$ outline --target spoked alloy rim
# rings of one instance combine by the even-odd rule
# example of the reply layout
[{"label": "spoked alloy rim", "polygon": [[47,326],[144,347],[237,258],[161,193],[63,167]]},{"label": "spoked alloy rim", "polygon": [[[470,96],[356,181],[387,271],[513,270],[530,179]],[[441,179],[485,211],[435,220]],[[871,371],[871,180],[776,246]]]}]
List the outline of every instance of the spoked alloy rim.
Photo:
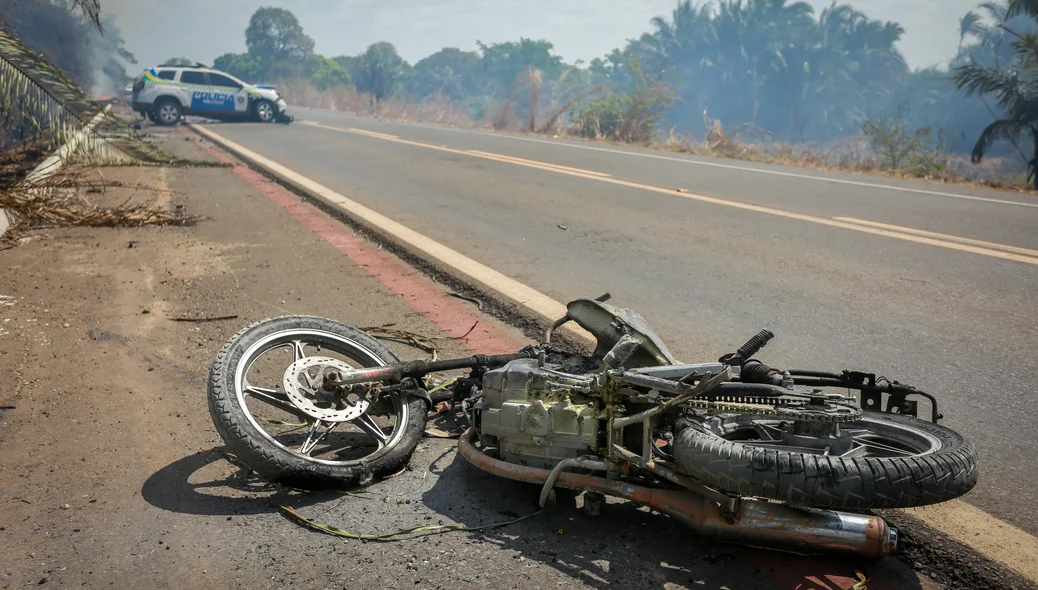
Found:
[{"label": "spoked alloy rim", "polygon": [[271,105],[267,103],[262,103],[257,106],[257,112],[259,119],[263,122],[268,122],[274,118],[273,109]]},{"label": "spoked alloy rim", "polygon": [[163,104],[159,110],[159,118],[166,123],[173,123],[178,119],[179,115],[177,108],[170,104]]},{"label": "spoked alloy rim", "polygon": [[[288,348],[292,351],[293,364],[301,359],[337,353],[359,368],[381,366],[386,364],[375,352],[352,340],[330,332],[315,330],[287,330],[268,335],[248,348],[237,365],[234,384],[237,402],[250,423],[267,441],[281,449],[306,460],[332,466],[349,466],[373,461],[389,452],[404,435],[409,412],[405,397],[395,393],[390,396],[393,413],[391,428],[377,422],[370,408],[357,418],[348,422],[328,422],[311,417],[293,403],[279,384],[288,365],[282,368],[276,379],[269,379],[262,383],[253,383],[248,380],[249,371],[258,360],[268,353]],[[272,421],[254,413],[246,400],[253,400],[263,403],[259,407],[271,407],[300,418],[298,432],[286,431],[275,436],[269,431]],[[369,454],[342,460],[327,459],[314,455],[341,454],[348,450],[366,447],[374,445],[375,451]],[[364,443],[337,450],[331,440],[348,436],[355,440],[359,433]]]}]

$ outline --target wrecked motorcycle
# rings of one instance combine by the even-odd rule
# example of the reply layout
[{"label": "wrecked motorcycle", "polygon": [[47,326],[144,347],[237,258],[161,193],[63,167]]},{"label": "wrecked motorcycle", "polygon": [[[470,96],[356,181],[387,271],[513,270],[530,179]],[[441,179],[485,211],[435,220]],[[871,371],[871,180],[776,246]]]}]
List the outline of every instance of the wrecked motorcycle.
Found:
[{"label": "wrecked motorcycle", "polygon": [[[541,485],[541,507],[554,503],[555,487],[584,492],[583,509],[592,515],[603,507],[605,494],[625,498],[672,516],[706,537],[797,552],[848,552],[877,558],[895,551],[898,532],[868,510],[928,505],[960,497],[975,486],[979,474],[976,448],[957,433],[938,424],[937,400],[930,394],[871,373],[853,371],[829,372],[774,368],[754,357],[774,336],[766,329],[715,362],[680,364],[640,314],[607,304],[607,296],[570,302],[566,314],[549,329],[542,344],[512,354],[447,360],[401,362],[385,345],[361,330],[322,317],[294,316],[261,321],[238,332],[220,351],[210,371],[209,408],[222,438],[239,459],[264,478],[301,487],[357,485],[401,470],[422,436],[431,405],[431,374],[460,370],[468,372],[442,391],[470,423],[459,441],[459,453],[478,468],[502,477]],[[551,343],[555,331],[572,320],[598,341],[592,355],[568,353]],[[929,405],[929,420],[918,418],[921,400]]]}]

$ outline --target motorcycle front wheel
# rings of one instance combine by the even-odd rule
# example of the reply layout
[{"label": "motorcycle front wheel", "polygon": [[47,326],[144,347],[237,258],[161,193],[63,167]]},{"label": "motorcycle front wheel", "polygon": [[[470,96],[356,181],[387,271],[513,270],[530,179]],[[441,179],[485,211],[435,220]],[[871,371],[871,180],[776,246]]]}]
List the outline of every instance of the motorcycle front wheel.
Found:
[{"label": "motorcycle front wheel", "polygon": [[359,390],[348,399],[329,399],[318,387],[325,374],[398,363],[399,358],[379,341],[356,328],[328,319],[310,316],[288,316],[261,321],[239,331],[221,348],[211,368],[208,392],[210,414],[217,429],[230,451],[263,479],[295,487],[313,489],[350,486],[399,471],[408,461],[422,436],[427,408],[423,400],[398,392],[380,395]]},{"label": "motorcycle front wheel", "polygon": [[947,501],[963,495],[974,487],[979,476],[978,457],[975,447],[951,429],[916,418],[866,411],[863,417],[853,422],[841,424],[839,444],[819,443],[803,435],[791,435],[791,424],[779,420],[757,416],[719,415],[696,420],[678,433],[673,448],[676,461],[693,476],[712,486],[741,495],[766,498],[806,507],[852,510],[922,506]]}]

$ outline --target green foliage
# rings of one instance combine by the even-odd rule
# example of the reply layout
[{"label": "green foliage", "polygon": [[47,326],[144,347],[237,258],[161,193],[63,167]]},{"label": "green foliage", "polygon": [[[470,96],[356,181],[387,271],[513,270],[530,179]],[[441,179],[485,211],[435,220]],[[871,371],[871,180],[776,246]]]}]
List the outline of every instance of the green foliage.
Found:
[{"label": "green foliage", "polygon": [[315,87],[321,90],[325,90],[339,86],[346,86],[351,84],[351,77],[349,73],[341,64],[334,60],[320,55],[314,55],[313,73],[310,77]]},{"label": "green foliage", "polygon": [[590,78],[590,83],[615,89],[628,87],[632,85],[633,81],[628,64],[634,57],[631,51],[623,51],[615,49],[604,58],[593,58],[588,67],[588,71]]},{"label": "green foliage", "polygon": [[908,171],[920,174],[945,174],[948,170],[947,164],[951,133],[946,130],[934,130],[931,125],[923,125],[913,129],[903,114],[896,116],[885,116],[876,121],[865,121],[862,126],[862,133],[869,140],[881,168],[892,171]]},{"label": "green foliage", "polygon": [[445,48],[417,62],[412,69],[406,84],[407,95],[412,98],[421,99],[433,96],[442,96],[454,101],[459,101],[478,93],[478,85],[475,78],[480,61],[480,55],[475,52],[466,52],[456,48]]},{"label": "green foliage", "polygon": [[528,69],[533,68],[541,72],[544,79],[551,80],[556,79],[566,68],[560,56],[555,55],[553,44],[545,40],[534,40],[522,38],[517,42],[510,42],[487,44],[477,41],[477,45],[482,54],[478,70],[480,76],[484,81],[484,93],[504,96],[509,93],[515,83]]},{"label": "green foliage", "polygon": [[263,69],[258,59],[247,53],[239,54],[228,53],[216,58],[212,67],[219,70],[224,71],[247,82],[254,83],[260,83]]},{"label": "green foliage", "polygon": [[680,109],[670,112],[671,123],[704,133],[703,112],[730,125],[749,124],[766,128],[779,136],[799,140],[856,132],[859,121],[875,112],[889,111],[891,92],[900,86],[908,70],[895,45],[904,31],[897,24],[874,21],[849,6],[834,4],[815,17],[813,9],[806,3],[781,0],[723,0],[716,5],[683,0],[668,19],[653,19],[654,31],[629,45],[627,51],[661,67],[678,91]]},{"label": "green foliage", "polygon": [[629,59],[623,66],[633,83],[622,96],[608,90],[604,97],[589,103],[579,110],[574,119],[574,123],[577,127],[581,136],[592,138],[606,138],[629,142],[643,142],[651,140],[656,126],[673,99],[673,90],[662,80],[663,74],[659,72],[651,76],[645,74],[637,60]]},{"label": "green foliage", "polygon": [[294,14],[284,8],[264,7],[257,10],[251,17],[246,33],[246,44],[250,55],[256,59],[265,67],[271,67],[279,62],[302,63],[310,59],[314,52],[314,40],[306,35]]},{"label": "green foliage", "polygon": [[353,79],[358,91],[371,94],[378,101],[394,94],[398,89],[409,69],[408,64],[401,58],[392,44],[387,42],[381,42],[370,45],[365,53],[358,57],[354,65],[355,69]]},{"label": "green foliage", "polygon": [[611,138],[616,136],[620,129],[624,116],[624,109],[618,97],[612,93],[608,93],[605,97],[592,101],[580,108],[574,117],[573,121],[580,136],[588,138]]},{"label": "green foliage", "polygon": [[[957,67],[955,71],[955,81],[958,88],[966,95],[991,95],[1004,114],[986,127],[980,134],[972,152],[972,160],[979,163],[990,148],[999,140],[1007,139],[1016,140],[1024,131],[1031,134],[1034,146],[1033,156],[1028,163],[1029,171],[1038,189],[1038,30],[1035,26],[1035,20],[1038,16],[1038,2],[1031,0],[1014,0],[1005,6],[997,24],[999,37],[987,36],[981,40],[986,44],[1002,42],[1002,32],[1011,36],[1010,47],[1013,55],[1011,63],[1003,70],[997,61],[993,66],[982,65],[974,61]],[[1014,15],[1027,15],[1016,18],[1026,18],[1028,29],[1015,30],[1006,21]]]}]

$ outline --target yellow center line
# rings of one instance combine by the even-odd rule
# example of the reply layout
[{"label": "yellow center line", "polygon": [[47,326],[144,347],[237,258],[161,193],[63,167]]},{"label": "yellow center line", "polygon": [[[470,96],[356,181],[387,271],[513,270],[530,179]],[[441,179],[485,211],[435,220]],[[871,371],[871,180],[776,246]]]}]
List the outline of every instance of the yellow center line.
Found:
[{"label": "yellow center line", "polygon": [[[358,134],[365,135],[375,138],[390,140],[395,140],[400,138],[394,135],[381,133],[372,131],[352,128],[349,128],[348,131]],[[321,125],[311,123],[307,123],[314,126],[326,127]]]},{"label": "yellow center line", "polygon": [[456,149],[403,139],[398,137],[364,130],[347,129],[307,122],[312,126],[335,131],[353,133],[406,145],[472,157],[480,158],[558,173],[640,190],[675,196],[701,202],[749,211],[879,236],[1028,264],[1038,265],[1038,256],[1030,256],[1002,250],[1015,250],[1013,246],[989,243],[990,248],[972,244],[969,239],[945,236],[950,239],[940,239],[921,230],[906,232],[845,221],[846,218],[827,218],[686,192],[609,177],[577,169],[552,165],[490,153]]},{"label": "yellow center line", "polygon": [[1038,250],[1031,249],[984,241],[957,236],[899,226],[847,217],[837,217],[836,220],[841,221],[896,231],[917,235],[950,240],[961,243],[997,249],[1029,256],[1038,257]]},{"label": "yellow center line", "polygon": [[532,165],[541,168],[550,169],[557,171],[573,172],[592,175],[609,179],[611,175],[594,171],[550,163],[524,159],[512,156],[491,153],[475,150],[468,150],[468,152],[475,155],[517,164]]}]

